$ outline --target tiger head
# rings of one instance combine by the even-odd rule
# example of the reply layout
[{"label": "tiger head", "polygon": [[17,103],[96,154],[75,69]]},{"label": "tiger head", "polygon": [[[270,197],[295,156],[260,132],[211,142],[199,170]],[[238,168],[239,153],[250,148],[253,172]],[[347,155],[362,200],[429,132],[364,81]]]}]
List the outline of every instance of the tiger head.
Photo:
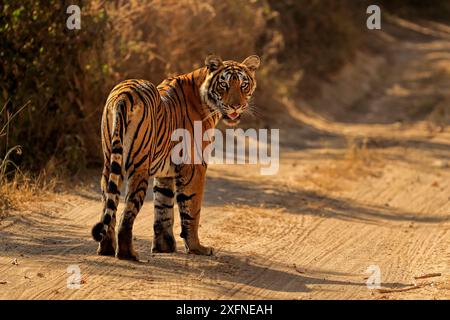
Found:
[{"label": "tiger head", "polygon": [[260,58],[255,55],[249,56],[241,63],[234,61],[223,61],[220,57],[213,55],[209,55],[205,60],[205,65],[207,69],[207,74],[205,80],[202,84],[200,90],[203,101],[209,108],[212,113],[221,115],[222,118],[226,125],[233,126],[239,123],[242,113],[249,109],[249,103],[256,86],[255,71],[260,67]]}]

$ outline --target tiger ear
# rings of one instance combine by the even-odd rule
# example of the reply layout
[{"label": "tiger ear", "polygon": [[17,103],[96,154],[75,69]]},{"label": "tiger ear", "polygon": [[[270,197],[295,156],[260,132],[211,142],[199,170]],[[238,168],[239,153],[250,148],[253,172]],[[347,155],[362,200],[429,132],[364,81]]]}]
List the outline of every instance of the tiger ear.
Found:
[{"label": "tiger ear", "polygon": [[244,65],[251,71],[254,72],[259,68],[260,64],[260,58],[256,55],[252,55],[248,57],[241,63]]},{"label": "tiger ear", "polygon": [[207,68],[211,71],[215,71],[216,70],[223,65],[223,61],[222,60],[219,56],[215,55],[208,55],[205,60],[205,64]]}]

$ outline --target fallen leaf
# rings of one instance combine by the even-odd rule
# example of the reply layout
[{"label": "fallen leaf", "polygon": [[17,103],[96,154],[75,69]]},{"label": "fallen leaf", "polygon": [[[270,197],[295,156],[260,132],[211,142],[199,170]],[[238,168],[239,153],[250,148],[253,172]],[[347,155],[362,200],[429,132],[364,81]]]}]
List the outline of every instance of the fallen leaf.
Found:
[{"label": "fallen leaf", "polygon": [[293,264],[293,266],[296,271],[297,272],[301,274],[303,274],[307,271],[306,270],[304,271],[299,269],[296,265],[297,264]]}]

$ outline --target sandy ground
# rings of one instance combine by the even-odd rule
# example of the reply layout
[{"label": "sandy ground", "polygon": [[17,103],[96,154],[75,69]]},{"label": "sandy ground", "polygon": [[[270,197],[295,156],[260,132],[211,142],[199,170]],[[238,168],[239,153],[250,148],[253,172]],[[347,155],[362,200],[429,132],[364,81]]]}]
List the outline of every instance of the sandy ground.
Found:
[{"label": "sandy ground", "polygon": [[[135,223],[135,240],[141,261],[136,263],[95,255],[96,244],[90,237],[90,228],[98,219],[101,207],[96,170],[84,184],[75,184],[72,191],[54,196],[54,200],[35,204],[32,210],[12,213],[0,222],[0,299],[336,299],[450,299],[450,129],[448,122],[450,99],[450,39],[443,37],[415,36],[398,42],[393,35],[384,34],[385,40],[395,44],[388,60],[380,60],[373,71],[382,75],[367,85],[358,99],[340,101],[340,95],[333,96],[332,90],[309,106],[303,101],[286,101],[286,111],[292,121],[281,129],[281,159],[279,175],[262,177],[256,165],[212,165],[209,170],[200,231],[203,243],[214,247],[217,253],[211,257],[185,255],[181,239],[177,237],[178,252],[174,254],[151,254],[153,210],[149,197]],[[368,268],[380,268],[382,292],[367,287]],[[81,285],[79,289],[67,289],[72,264],[81,270]],[[328,116],[320,116],[312,111],[319,103],[330,112]],[[338,93],[355,90],[345,81],[336,89]],[[334,114],[331,100],[345,108],[345,113]],[[415,280],[415,276],[437,273],[435,277]],[[352,73],[344,70],[341,80]],[[179,234],[179,220],[177,216],[175,228]]]}]

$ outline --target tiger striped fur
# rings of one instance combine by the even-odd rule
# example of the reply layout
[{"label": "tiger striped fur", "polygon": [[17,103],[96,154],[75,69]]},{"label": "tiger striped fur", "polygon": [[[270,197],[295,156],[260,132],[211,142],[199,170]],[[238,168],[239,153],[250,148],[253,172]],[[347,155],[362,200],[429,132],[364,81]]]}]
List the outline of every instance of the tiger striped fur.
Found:
[{"label": "tiger striped fur", "polygon": [[[178,205],[181,221],[181,235],[188,253],[212,255],[212,248],[201,246],[198,235],[199,218],[205,182],[206,163],[198,164],[191,163],[176,165],[171,161],[171,151],[177,142],[171,141],[171,133],[178,128],[188,129],[193,137],[194,121],[202,121],[203,132],[216,126],[221,117],[229,126],[237,123],[242,113],[248,109],[248,103],[256,87],[255,71],[259,67],[260,59],[256,56],[250,56],[241,63],[234,61],[223,61],[220,57],[212,55],[206,58],[204,67],[190,73],[167,79],[157,87],[145,80],[127,80],[118,84],[110,93],[103,112],[101,129],[104,166],[101,181],[103,211],[99,222],[92,229],[93,238],[99,242],[98,255],[115,255],[120,259],[139,260],[133,245],[132,227],[135,219],[144,202],[150,178],[154,176],[154,238],[151,252],[174,252],[176,249],[173,231],[175,200]],[[122,214],[117,235],[115,234],[116,214],[122,183],[126,177],[125,207]],[[202,150],[207,146],[205,141],[201,146],[193,146]]]}]

